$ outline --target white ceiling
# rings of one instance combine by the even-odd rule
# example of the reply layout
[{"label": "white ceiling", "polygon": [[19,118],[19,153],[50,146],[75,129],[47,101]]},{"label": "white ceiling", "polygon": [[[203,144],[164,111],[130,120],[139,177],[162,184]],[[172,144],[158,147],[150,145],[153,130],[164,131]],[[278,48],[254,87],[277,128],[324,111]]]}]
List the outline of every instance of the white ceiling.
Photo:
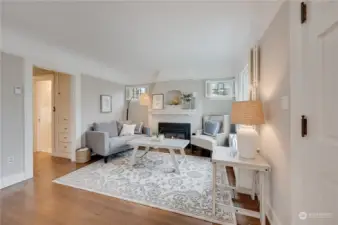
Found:
[{"label": "white ceiling", "polygon": [[272,19],[278,7],[277,1],[256,2],[252,1],[222,2],[139,2],[66,2],[4,3],[3,10],[3,25],[22,32],[51,44],[57,45],[99,61],[121,72],[124,76],[128,76],[130,83],[143,83],[151,81],[156,78],[160,80],[168,80],[189,78],[204,79],[208,78],[233,77],[246,63],[249,49],[262,34]]}]

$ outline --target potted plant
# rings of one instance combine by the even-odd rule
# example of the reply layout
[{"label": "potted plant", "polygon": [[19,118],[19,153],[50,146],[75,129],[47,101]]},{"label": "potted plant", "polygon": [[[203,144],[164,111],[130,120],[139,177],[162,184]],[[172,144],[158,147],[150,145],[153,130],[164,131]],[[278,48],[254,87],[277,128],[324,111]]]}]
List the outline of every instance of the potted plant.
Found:
[{"label": "potted plant", "polygon": [[191,109],[191,103],[193,98],[193,94],[192,93],[188,93],[188,94],[183,93],[181,96],[182,104],[183,102],[182,107],[184,109]]}]

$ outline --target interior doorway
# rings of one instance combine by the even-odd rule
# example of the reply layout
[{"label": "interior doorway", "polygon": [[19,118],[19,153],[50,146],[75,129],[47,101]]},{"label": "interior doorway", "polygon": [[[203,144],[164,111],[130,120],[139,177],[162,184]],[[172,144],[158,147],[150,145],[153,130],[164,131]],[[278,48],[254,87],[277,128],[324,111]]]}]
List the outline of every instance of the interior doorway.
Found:
[{"label": "interior doorway", "polygon": [[54,128],[54,115],[53,111],[54,105],[53,91],[54,83],[54,74],[45,74],[38,76],[34,76],[33,91],[34,89],[34,148],[34,152],[44,152],[50,154],[53,152],[54,146],[54,136],[53,132]]},{"label": "interior doorway", "polygon": [[[33,140],[34,160],[34,166],[38,165],[42,160],[40,159],[51,159],[53,157],[59,157],[69,159],[72,157],[72,136],[71,129],[73,120],[71,118],[72,112],[71,95],[72,91],[71,80],[71,75],[60,72],[34,67],[33,72],[33,122],[34,136]],[[35,166],[35,171],[37,171]]]}]

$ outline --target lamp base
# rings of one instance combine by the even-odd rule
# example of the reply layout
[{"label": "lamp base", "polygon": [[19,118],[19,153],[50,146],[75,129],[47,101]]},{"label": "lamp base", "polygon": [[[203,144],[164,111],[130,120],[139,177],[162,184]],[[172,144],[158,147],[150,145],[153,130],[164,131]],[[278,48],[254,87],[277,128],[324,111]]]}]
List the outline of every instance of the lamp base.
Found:
[{"label": "lamp base", "polygon": [[256,151],[257,147],[258,135],[256,131],[250,126],[243,126],[238,130],[237,135],[237,143],[239,154],[240,157],[250,159],[254,159],[257,152]]}]

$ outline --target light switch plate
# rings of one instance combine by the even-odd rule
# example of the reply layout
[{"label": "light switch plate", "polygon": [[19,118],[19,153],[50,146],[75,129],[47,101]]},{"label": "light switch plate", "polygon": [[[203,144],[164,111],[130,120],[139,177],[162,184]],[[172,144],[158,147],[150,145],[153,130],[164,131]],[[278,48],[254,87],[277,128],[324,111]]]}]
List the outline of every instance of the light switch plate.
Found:
[{"label": "light switch plate", "polygon": [[22,93],[22,91],[21,87],[14,87],[14,94],[19,95],[23,94]]}]

